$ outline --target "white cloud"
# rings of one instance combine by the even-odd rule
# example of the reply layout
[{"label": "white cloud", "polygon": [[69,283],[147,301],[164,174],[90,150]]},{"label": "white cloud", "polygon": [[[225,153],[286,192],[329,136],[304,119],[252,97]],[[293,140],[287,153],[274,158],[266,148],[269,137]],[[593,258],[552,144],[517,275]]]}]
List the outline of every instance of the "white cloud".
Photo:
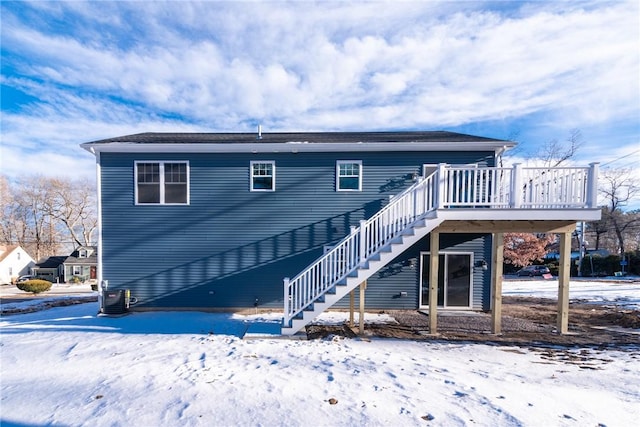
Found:
[{"label": "white cloud", "polygon": [[640,111],[638,24],[638,3],[500,3],[496,4],[419,2],[359,3],[158,3],[140,2],[4,4],[2,32],[5,72],[2,83],[19,88],[40,101],[2,115],[3,153],[6,147],[60,146],[136,131],[195,129],[243,131],[247,123],[262,122],[267,130],[284,130],[437,128],[498,119],[510,120],[534,114],[545,121],[530,125],[563,129],[609,124],[613,121],[636,120]]}]

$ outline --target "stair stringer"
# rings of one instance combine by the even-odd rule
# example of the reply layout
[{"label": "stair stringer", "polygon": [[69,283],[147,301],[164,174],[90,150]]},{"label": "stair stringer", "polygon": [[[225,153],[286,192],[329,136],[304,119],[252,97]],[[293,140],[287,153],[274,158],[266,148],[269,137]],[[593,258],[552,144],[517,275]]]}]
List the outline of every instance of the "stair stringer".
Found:
[{"label": "stair stringer", "polygon": [[397,236],[370,256],[364,264],[356,268],[332,287],[333,293],[326,292],[319,297],[299,315],[291,320],[290,325],[282,325],[281,335],[294,335],[312,321],[319,315],[334,305],[360,284],[376,273],[394,259],[438,227],[445,219],[434,216],[435,212],[430,212],[431,216],[420,219],[411,224]]}]

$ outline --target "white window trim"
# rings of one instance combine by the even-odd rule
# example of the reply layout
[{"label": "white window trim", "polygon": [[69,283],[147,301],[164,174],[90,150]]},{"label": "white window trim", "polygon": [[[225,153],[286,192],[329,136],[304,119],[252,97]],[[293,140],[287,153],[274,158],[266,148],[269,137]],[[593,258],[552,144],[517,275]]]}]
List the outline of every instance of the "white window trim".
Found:
[{"label": "white window trim", "polygon": [[73,265],[72,268],[72,275],[76,276],[82,274],[82,266],[77,265]]},{"label": "white window trim", "polygon": [[[184,206],[190,204],[190,166],[189,161],[181,160],[136,160],[134,163],[134,203],[138,206],[157,206],[161,205],[166,206]],[[151,164],[156,162],[159,166],[160,182],[159,181],[160,189],[160,203],[138,203],[138,164]],[[165,195],[165,189],[164,166],[166,164],[186,164],[186,203],[164,203]]]},{"label": "white window trim", "polygon": [[[336,162],[335,177],[336,175],[335,187],[337,192],[361,192],[362,190],[363,173],[362,160],[338,160]],[[340,189],[340,164],[359,164],[358,189]]]},{"label": "white window trim", "polygon": [[[275,161],[250,161],[249,175],[250,189],[251,192],[272,192],[276,191],[276,166]],[[272,189],[258,189],[254,188],[254,183],[253,166],[256,164],[270,164],[272,167]]]}]

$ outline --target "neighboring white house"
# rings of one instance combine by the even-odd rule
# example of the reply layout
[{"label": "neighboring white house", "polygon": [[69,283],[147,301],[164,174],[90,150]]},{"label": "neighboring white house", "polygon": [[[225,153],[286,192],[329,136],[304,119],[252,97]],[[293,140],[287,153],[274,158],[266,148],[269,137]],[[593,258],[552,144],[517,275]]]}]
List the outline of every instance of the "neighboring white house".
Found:
[{"label": "neighboring white house", "polygon": [[10,284],[21,275],[30,274],[32,268],[35,264],[35,262],[23,248],[18,245],[0,245],[0,284]]}]

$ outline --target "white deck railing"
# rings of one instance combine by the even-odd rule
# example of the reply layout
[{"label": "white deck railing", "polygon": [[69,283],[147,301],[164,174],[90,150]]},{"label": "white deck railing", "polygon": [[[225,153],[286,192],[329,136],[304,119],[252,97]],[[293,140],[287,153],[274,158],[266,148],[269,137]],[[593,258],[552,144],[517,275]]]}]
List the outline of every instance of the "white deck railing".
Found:
[{"label": "white deck railing", "polygon": [[575,208],[595,208],[596,199],[598,164],[593,164],[588,167],[568,167],[554,168],[524,167],[517,164],[511,168],[454,166],[440,165],[439,172],[443,178],[441,182],[441,196],[439,207],[471,207],[550,209]]},{"label": "white deck railing", "polygon": [[589,189],[588,185],[590,168],[586,167],[580,168],[572,168],[566,167],[541,170],[537,168],[521,168],[522,201],[521,207],[549,209],[566,208],[579,208],[589,204],[589,199],[596,200],[594,196],[589,194]]},{"label": "white deck railing", "polygon": [[485,167],[453,166],[440,165],[439,172],[442,177],[441,184],[441,207],[487,207],[502,208],[509,207],[513,190],[510,185],[513,174],[513,169],[509,168]]},{"label": "white deck railing", "polygon": [[594,163],[587,167],[557,168],[524,168],[518,164],[511,168],[440,165],[434,174],[420,180],[398,195],[390,199],[389,203],[370,219],[361,221],[359,227],[352,227],[352,232],[293,279],[284,278],[284,320],[285,324],[327,292],[341,280],[364,263],[373,255],[417,221],[438,209],[459,208],[531,209],[596,208],[598,164]]},{"label": "white deck railing", "polygon": [[434,210],[436,201],[436,173],[419,181],[399,195],[391,199],[389,203],[369,220],[362,220],[359,227],[353,227],[350,234],[343,239],[330,250],[291,280],[284,278],[285,304],[284,319],[286,323],[323,295],[348,274],[419,218],[428,212]]}]

